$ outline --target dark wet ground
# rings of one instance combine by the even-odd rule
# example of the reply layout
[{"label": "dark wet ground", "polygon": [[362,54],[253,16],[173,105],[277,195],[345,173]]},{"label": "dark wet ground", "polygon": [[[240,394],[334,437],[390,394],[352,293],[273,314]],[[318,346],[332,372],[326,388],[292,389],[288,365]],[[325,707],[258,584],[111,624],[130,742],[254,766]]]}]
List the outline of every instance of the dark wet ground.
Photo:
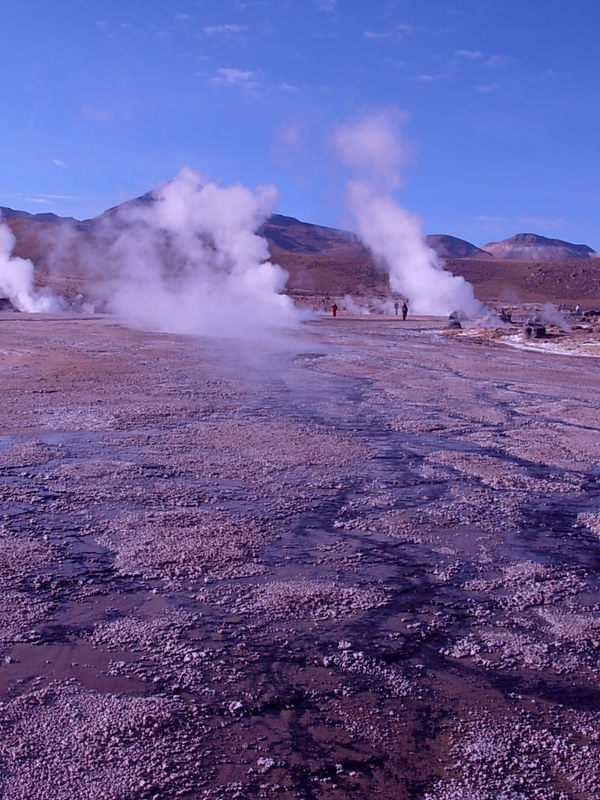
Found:
[{"label": "dark wet ground", "polygon": [[7,798],[342,797],[576,800],[600,796],[599,583],[600,505],[598,368],[592,359],[536,354],[446,337],[433,321],[322,321],[261,357],[205,342],[121,329],[102,320],[14,320],[0,326],[4,353],[0,358],[4,402],[0,448],[1,513],[0,520],[0,697],[0,787]]}]

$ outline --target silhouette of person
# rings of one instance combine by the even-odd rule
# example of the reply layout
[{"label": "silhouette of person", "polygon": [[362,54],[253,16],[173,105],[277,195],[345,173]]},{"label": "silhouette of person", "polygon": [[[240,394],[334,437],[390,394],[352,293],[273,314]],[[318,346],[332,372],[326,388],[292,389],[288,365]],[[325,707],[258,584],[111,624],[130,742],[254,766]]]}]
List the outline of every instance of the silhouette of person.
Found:
[{"label": "silhouette of person", "polygon": [[337,308],[338,310],[337,304],[334,302],[331,307],[332,311],[332,315],[335,319],[337,312]]},{"label": "silhouette of person", "polygon": [[397,300],[394,304],[394,310],[396,317],[398,314],[399,308],[399,304]]},{"label": "silhouette of person", "polygon": [[406,301],[405,301],[402,306],[402,315],[403,321],[406,320],[408,310],[408,306]]}]

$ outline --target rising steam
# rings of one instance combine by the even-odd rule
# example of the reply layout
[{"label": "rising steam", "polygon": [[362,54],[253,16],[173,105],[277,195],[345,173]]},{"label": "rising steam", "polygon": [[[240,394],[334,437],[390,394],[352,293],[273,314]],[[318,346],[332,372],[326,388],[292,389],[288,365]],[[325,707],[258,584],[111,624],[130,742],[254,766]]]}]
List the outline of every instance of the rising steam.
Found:
[{"label": "rising steam", "polygon": [[51,312],[60,310],[62,306],[60,301],[47,289],[35,290],[34,285],[34,264],[28,259],[12,256],[12,252],[15,242],[15,238],[9,227],[0,221],[0,296],[8,299],[17,310],[24,312]]},{"label": "rising steam", "polygon": [[288,274],[279,266],[270,262],[267,241],[255,232],[272,212],[279,197],[274,187],[261,187],[255,193],[240,185],[223,187],[211,182],[204,182],[191,170],[183,169],[176,178],[143,198],[120,206],[93,221],[90,235],[82,239],[74,229],[64,233],[58,256],[70,262],[77,261],[81,273],[95,287],[93,300],[101,307],[120,316],[124,321],[133,325],[178,333],[226,336],[244,336],[261,329],[290,326],[298,319],[291,299],[283,294]]},{"label": "rising steam", "polygon": [[551,303],[548,302],[544,304],[541,313],[542,321],[547,324],[557,326],[562,332],[571,332],[572,328],[565,316]]},{"label": "rising steam", "polygon": [[447,314],[459,309],[468,316],[480,316],[485,313],[484,307],[474,296],[473,287],[461,277],[447,272],[441,259],[425,242],[420,219],[399,205],[392,193],[402,184],[402,170],[407,158],[407,150],[401,135],[401,128],[408,118],[406,114],[394,108],[376,111],[339,127],[334,136],[334,146],[342,162],[360,175],[361,179],[350,182],[348,186],[348,198],[350,209],[356,221],[356,233],[388,272],[390,285],[393,291],[408,298],[412,312],[429,314]]}]

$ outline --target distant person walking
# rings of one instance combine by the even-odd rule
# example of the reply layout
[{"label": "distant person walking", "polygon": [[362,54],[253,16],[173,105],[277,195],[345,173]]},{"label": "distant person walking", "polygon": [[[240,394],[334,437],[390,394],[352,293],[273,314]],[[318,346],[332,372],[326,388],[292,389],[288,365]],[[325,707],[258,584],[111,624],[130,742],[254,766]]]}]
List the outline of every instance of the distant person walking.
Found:
[{"label": "distant person walking", "polygon": [[332,315],[335,319],[337,312],[337,308],[338,310],[337,304],[334,302],[331,307],[332,311]]},{"label": "distant person walking", "polygon": [[394,311],[396,316],[398,315],[399,307],[399,303],[396,301],[394,304]]},{"label": "distant person walking", "polygon": [[403,321],[406,320],[408,310],[408,306],[406,301],[404,301],[402,307],[402,317]]}]

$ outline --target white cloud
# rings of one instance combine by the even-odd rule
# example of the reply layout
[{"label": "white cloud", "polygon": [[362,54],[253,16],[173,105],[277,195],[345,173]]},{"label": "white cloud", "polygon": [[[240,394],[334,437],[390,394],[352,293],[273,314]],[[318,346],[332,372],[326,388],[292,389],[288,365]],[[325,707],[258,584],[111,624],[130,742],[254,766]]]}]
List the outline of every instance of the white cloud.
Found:
[{"label": "white cloud", "polygon": [[68,164],[60,159],[53,159],[52,162],[53,165],[58,168],[67,168]]},{"label": "white cloud", "polygon": [[227,24],[222,24],[207,26],[204,27],[204,33],[208,35],[235,35],[243,32],[247,30],[247,26],[243,26],[233,23],[225,23]]},{"label": "white cloud", "polygon": [[328,13],[331,13],[335,11],[337,7],[337,0],[314,0],[316,8],[320,11]]},{"label": "white cloud", "polygon": [[187,22],[190,20],[190,16],[188,14],[184,13],[179,13],[175,15],[175,20],[179,22]]},{"label": "white cloud", "polygon": [[470,60],[481,60],[483,57],[483,53],[478,50],[474,50],[460,49],[455,51],[455,55],[458,57],[463,58]]},{"label": "white cloud", "polygon": [[507,65],[511,60],[508,56],[501,54],[492,54],[487,56],[480,50],[459,49],[454,52],[455,57],[466,60],[482,62],[481,63],[485,66],[491,69],[496,69]]},{"label": "white cloud", "polygon": [[508,218],[503,216],[485,215],[479,215],[475,218],[478,228],[487,233],[494,233],[505,230],[532,230],[542,231],[548,233],[556,232],[564,229],[567,223],[565,219],[561,217],[552,218],[521,216],[514,218]]},{"label": "white cloud", "polygon": [[481,215],[477,215],[476,219],[479,223],[488,224],[500,224],[506,222],[505,218],[501,216],[494,216],[479,214]]},{"label": "white cloud", "polygon": [[78,199],[76,196],[64,194],[54,194],[39,193],[29,196],[22,196],[24,201],[40,205],[51,206],[57,201],[69,200],[69,201]]},{"label": "white cloud", "polygon": [[373,41],[379,41],[402,38],[407,35],[411,34],[413,31],[413,27],[406,23],[399,23],[389,30],[380,31],[368,30],[363,31],[362,38]]},{"label": "white cloud", "polygon": [[486,67],[494,69],[504,66],[508,64],[510,60],[507,56],[499,54],[493,54],[484,61]]},{"label": "white cloud", "polygon": [[298,87],[292,84],[290,84],[284,81],[283,81],[279,83],[279,88],[281,91],[288,92],[292,92],[297,91]]},{"label": "white cloud", "polygon": [[518,227],[524,227],[532,229],[542,230],[545,232],[550,232],[563,229],[566,224],[565,218],[555,218],[529,217],[523,216],[525,217],[519,217],[516,222]]},{"label": "white cloud", "polygon": [[506,222],[506,217],[490,217],[489,214],[478,214],[476,218],[478,222],[491,222],[495,223]]},{"label": "white cloud", "polygon": [[31,203],[42,205],[51,205],[52,201],[47,198],[43,197],[25,197],[24,200]]},{"label": "white cloud", "polygon": [[215,85],[220,86],[240,88],[249,93],[254,93],[258,86],[258,73],[250,70],[242,70],[235,68],[220,68],[210,77],[210,82]]},{"label": "white cloud", "polygon": [[486,235],[486,238],[496,237],[510,225],[509,221],[503,217],[499,216],[485,215],[478,215],[475,219],[476,228],[481,231],[482,235]]},{"label": "white cloud", "polygon": [[496,82],[494,82],[487,84],[479,85],[475,87],[476,91],[480,93],[487,94],[495,92],[500,89],[500,84]]},{"label": "white cloud", "polygon": [[444,75],[440,74],[422,73],[417,76],[417,80],[421,82],[428,83],[434,82],[443,79]]}]

